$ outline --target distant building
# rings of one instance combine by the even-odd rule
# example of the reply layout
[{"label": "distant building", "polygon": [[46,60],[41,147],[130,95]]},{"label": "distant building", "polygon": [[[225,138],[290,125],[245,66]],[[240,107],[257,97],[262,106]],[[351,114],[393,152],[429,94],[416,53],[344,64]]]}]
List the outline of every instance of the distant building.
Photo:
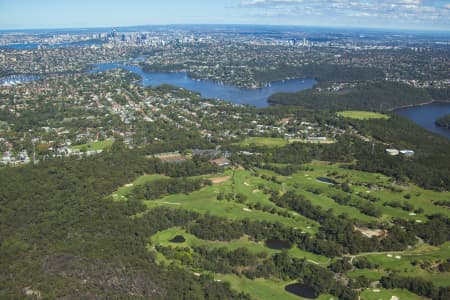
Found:
[{"label": "distant building", "polygon": [[7,151],[3,153],[2,162],[6,165],[10,163],[11,163],[12,160],[11,155],[9,151]]},{"label": "distant building", "polygon": [[327,137],[308,137],[307,140],[311,142],[317,142],[326,141],[327,139]]},{"label": "distant building", "polygon": [[24,149],[22,150],[21,150],[18,156],[19,161],[23,163],[29,163],[30,161],[27,151]]},{"label": "distant building", "polygon": [[231,161],[226,158],[217,158],[219,159],[210,160],[209,162],[217,165],[221,167],[228,166],[231,164]]},{"label": "distant building", "polygon": [[296,134],[292,133],[285,133],[284,136],[285,139],[295,138],[296,136]]},{"label": "distant building", "polygon": [[411,150],[410,150],[404,149],[406,150],[400,150],[400,153],[405,156],[409,156],[410,157],[415,155],[415,151]]},{"label": "distant building", "polygon": [[385,151],[388,155],[395,156],[399,155],[400,151],[399,153],[399,150],[395,149],[386,149]]},{"label": "distant building", "polygon": [[212,158],[216,157],[222,154],[218,149],[193,149],[192,152],[193,156],[209,157]]},{"label": "distant building", "polygon": [[159,159],[164,162],[169,163],[181,163],[187,160],[187,158],[183,155],[177,151],[175,152],[169,152],[165,153],[155,154],[154,157]]},{"label": "distant building", "polygon": [[255,155],[261,155],[261,153],[257,153],[246,151],[239,151],[239,154],[248,156]]}]

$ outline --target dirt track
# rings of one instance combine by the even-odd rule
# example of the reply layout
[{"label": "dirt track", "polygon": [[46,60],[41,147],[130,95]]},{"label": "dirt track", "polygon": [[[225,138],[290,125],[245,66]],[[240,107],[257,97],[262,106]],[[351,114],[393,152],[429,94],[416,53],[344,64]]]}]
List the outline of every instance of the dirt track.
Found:
[{"label": "dirt track", "polygon": [[214,184],[219,184],[227,181],[232,177],[228,176],[222,176],[224,177],[211,178],[210,181]]}]

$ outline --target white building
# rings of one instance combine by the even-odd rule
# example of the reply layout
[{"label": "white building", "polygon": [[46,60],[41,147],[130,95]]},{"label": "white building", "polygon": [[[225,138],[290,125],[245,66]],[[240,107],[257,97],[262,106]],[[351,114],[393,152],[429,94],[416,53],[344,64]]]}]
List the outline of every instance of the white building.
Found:
[{"label": "white building", "polygon": [[414,156],[415,154],[416,153],[412,150],[408,150],[406,149],[404,150],[400,150],[400,153],[405,156]]},{"label": "white building", "polygon": [[385,151],[388,155],[395,156],[399,155],[400,151],[399,153],[399,150],[395,149],[385,149]]}]

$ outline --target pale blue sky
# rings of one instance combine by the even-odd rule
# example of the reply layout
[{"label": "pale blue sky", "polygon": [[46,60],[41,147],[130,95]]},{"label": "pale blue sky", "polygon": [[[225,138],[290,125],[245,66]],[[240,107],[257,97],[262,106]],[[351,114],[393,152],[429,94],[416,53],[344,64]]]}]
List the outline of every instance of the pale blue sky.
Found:
[{"label": "pale blue sky", "polygon": [[429,29],[450,31],[450,0],[308,0],[162,0],[158,1],[150,0],[127,0],[123,1],[113,0],[0,0],[0,29],[51,28],[82,27],[112,27],[132,25],[169,24],[253,24],[340,26],[417,29]]}]

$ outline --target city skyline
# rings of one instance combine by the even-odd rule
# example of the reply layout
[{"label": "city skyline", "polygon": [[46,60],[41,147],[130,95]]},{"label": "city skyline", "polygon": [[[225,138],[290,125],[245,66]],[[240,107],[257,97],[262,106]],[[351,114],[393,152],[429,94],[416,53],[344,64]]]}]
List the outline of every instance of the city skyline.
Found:
[{"label": "city skyline", "polygon": [[337,27],[404,29],[450,31],[450,2],[441,0],[394,0],[376,1],[372,0],[360,1],[334,0],[329,1],[319,0],[230,0],[215,2],[202,0],[192,1],[184,1],[176,0],[161,2],[130,0],[125,3],[121,1],[108,1],[102,0],[94,1],[80,0],[76,1],[66,0],[55,2],[47,0],[38,1],[22,0],[0,0],[0,30],[15,29],[76,28],[113,27],[148,25],[191,24],[244,24]]}]

